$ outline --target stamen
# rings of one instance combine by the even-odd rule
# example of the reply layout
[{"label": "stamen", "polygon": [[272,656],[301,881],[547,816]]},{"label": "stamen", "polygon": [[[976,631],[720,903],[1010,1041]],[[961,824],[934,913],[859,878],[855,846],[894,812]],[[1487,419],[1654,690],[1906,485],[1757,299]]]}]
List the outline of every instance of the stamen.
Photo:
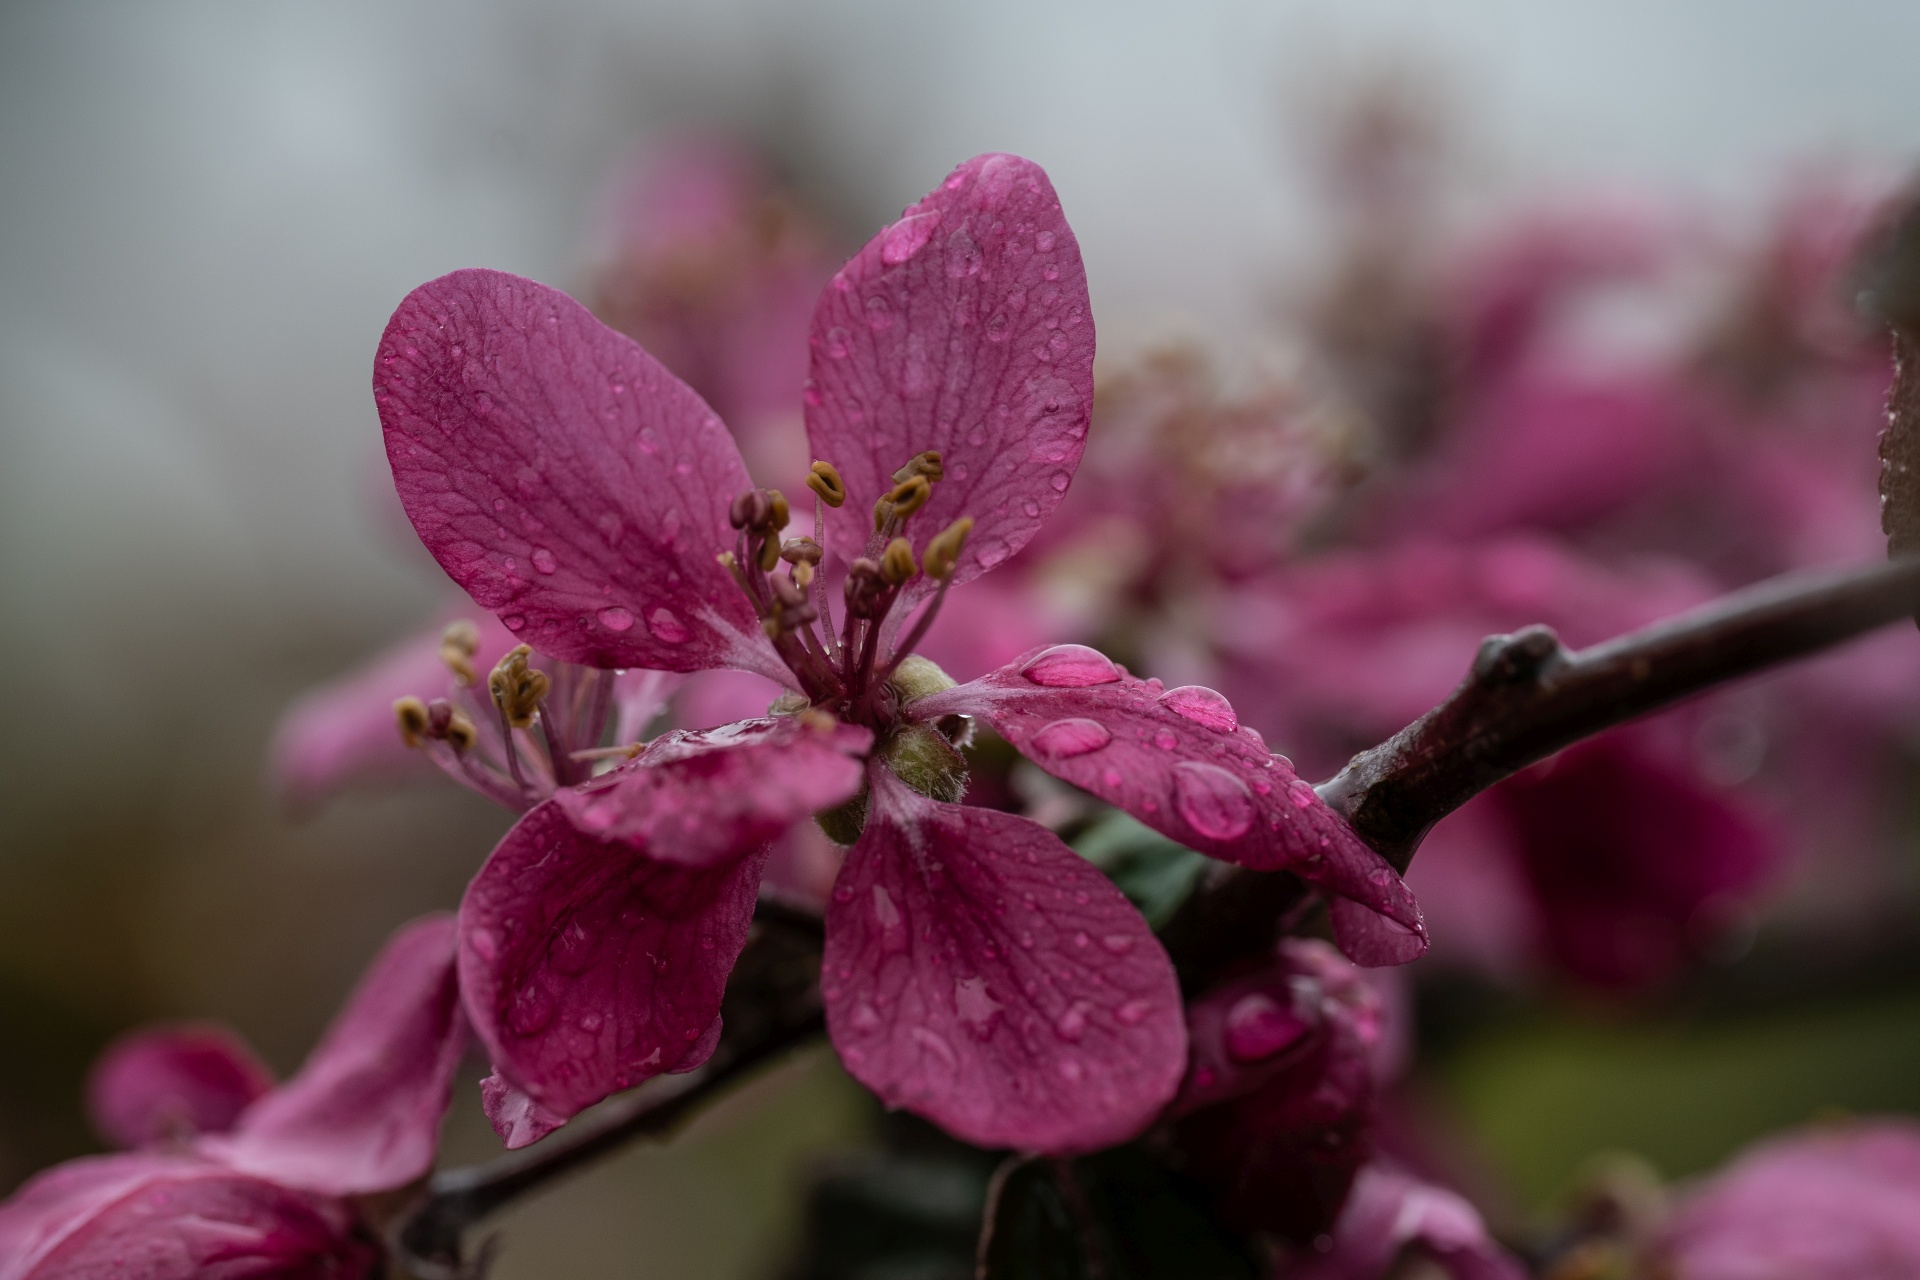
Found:
[{"label": "stamen", "polygon": [[799,537],[786,541],[780,551],[781,558],[796,566],[804,563],[811,567],[817,565],[822,561],[824,553],[820,544],[812,538]]},{"label": "stamen", "polygon": [[729,514],[730,525],[737,529],[756,529],[764,526],[772,508],[771,500],[764,491],[756,489],[746,491],[736,496],[730,505]]},{"label": "stamen", "polygon": [[929,577],[943,582],[950,579],[975,521],[970,517],[960,517],[928,542],[925,553],[924,570]]},{"label": "stamen", "polygon": [[828,506],[838,508],[845,502],[847,495],[845,484],[835,467],[824,461],[817,460],[812,463],[806,484]]},{"label": "stamen", "polygon": [[882,578],[880,566],[869,558],[861,557],[852,562],[849,568],[844,590],[850,620],[856,618],[865,618],[871,616],[869,611],[879,591],[879,584]]},{"label": "stamen", "polygon": [[925,474],[915,474],[897,484],[886,498],[892,505],[892,514],[903,522],[924,506],[931,496],[931,481]]},{"label": "stamen", "polygon": [[814,577],[814,566],[810,563],[802,561],[793,565],[791,572],[791,580],[804,591],[810,585]]},{"label": "stamen", "polygon": [[770,509],[765,527],[767,531],[777,537],[786,527],[791,517],[789,502],[778,489],[770,489],[766,491],[770,502]]},{"label": "stamen", "polygon": [[443,632],[439,650],[439,657],[452,673],[460,686],[467,687],[475,683],[479,676],[472,660],[480,647],[480,636],[477,626],[469,620],[461,619],[449,624]]},{"label": "stamen", "polygon": [[902,537],[896,537],[887,544],[880,563],[880,575],[889,585],[898,586],[914,576],[918,569],[909,543]]},{"label": "stamen", "polygon": [[917,475],[924,476],[929,482],[937,482],[944,478],[944,469],[940,452],[935,449],[918,454],[904,466],[893,474],[893,479],[897,485]]},{"label": "stamen", "polygon": [[429,728],[428,710],[423,700],[413,696],[404,696],[394,701],[392,707],[403,743],[410,748],[417,748],[428,734]]},{"label": "stamen", "polygon": [[532,653],[530,646],[522,644],[509,651],[489,675],[489,688],[494,702],[510,727],[524,729],[530,726],[541,701],[549,691],[551,683],[546,673],[527,665]]},{"label": "stamen", "polygon": [[393,705],[397,726],[406,745],[417,748],[430,741],[446,741],[459,753],[464,753],[472,747],[477,739],[477,733],[471,721],[444,699],[435,699],[431,704],[423,703],[418,697],[406,696],[395,701]]},{"label": "stamen", "polygon": [[777,566],[780,560],[781,548],[777,536],[770,534],[764,537],[759,551],[758,566],[762,573],[771,573]]}]

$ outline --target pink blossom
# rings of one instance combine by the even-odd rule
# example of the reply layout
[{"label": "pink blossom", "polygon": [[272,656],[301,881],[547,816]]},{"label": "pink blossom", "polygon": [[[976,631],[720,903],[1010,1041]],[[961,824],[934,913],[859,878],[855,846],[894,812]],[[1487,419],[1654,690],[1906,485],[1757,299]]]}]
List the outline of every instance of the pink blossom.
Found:
[{"label": "pink blossom", "polygon": [[112,1047],[96,1071],[89,1096],[101,1131],[140,1143],[136,1152],[74,1160],[36,1176],[0,1208],[0,1279],[33,1280],[124,1274],[163,1279],[209,1276],[367,1277],[378,1273],[381,1248],[349,1198],[401,1188],[428,1173],[466,1037],[454,976],[455,928],[452,918],[438,915],[405,927],[389,942],[297,1076],[273,1089],[249,1051],[232,1036],[198,1028],[146,1032]]},{"label": "pink blossom", "polygon": [[1907,1119],[1884,1118],[1802,1131],[1761,1142],[1695,1189],[1681,1204],[1653,1247],[1657,1265],[1677,1280],[1899,1280],[1920,1273],[1920,1126]]},{"label": "pink blossom", "polygon": [[1457,1193],[1422,1181],[1388,1163],[1377,1162],[1360,1169],[1345,1207],[1329,1233],[1276,1269],[1277,1280],[1383,1280],[1398,1273],[1396,1266],[1404,1256],[1425,1259],[1451,1280],[1525,1280],[1528,1273],[1521,1263],[1491,1238],[1478,1212]]},{"label": "pink blossom", "polygon": [[828,908],[823,984],[829,1033],[851,1071],[890,1104],[915,1109],[976,1144],[1074,1151],[1112,1143],[1144,1127],[1176,1088],[1184,1050],[1177,991],[1166,954],[1119,892],[1040,826],[961,804],[967,718],[985,717],[1043,767],[1214,856],[1259,867],[1292,867],[1332,893],[1342,941],[1373,962],[1408,960],[1426,945],[1417,909],[1396,876],[1209,689],[1164,689],[1077,645],[1038,650],[964,686],[913,653],[949,592],[1013,557],[1061,500],[1081,459],[1091,403],[1093,332],[1079,250],[1044,174],[1028,161],[992,154],[967,162],[856,255],[825,287],[814,315],[804,407],[817,496],[813,538],[787,538],[788,499],[752,485],[727,429],[691,389],[561,293],[502,273],[466,270],[420,287],[398,309],[381,344],[374,385],[399,494],[422,539],[455,581],[542,655],[586,667],[753,671],[791,689],[771,717],[659,738],[630,762],[531,809],[477,876],[461,908],[461,974],[469,1011],[500,1077],[495,1118],[523,1139],[621,1087],[700,1060],[711,1041],[725,979],[744,940],[767,842],[810,812],[850,845]]}]

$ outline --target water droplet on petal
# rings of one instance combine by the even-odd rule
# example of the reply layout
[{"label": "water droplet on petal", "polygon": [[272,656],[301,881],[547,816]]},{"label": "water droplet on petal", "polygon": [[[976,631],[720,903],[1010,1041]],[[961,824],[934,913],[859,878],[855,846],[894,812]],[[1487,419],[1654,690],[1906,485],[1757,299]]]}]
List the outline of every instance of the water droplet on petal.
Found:
[{"label": "water droplet on petal", "polygon": [[536,570],[543,574],[553,574],[557,568],[557,559],[548,548],[534,548],[530,558]]},{"label": "water droplet on petal", "polygon": [[940,1035],[924,1027],[914,1027],[911,1032],[912,1040],[949,1068],[956,1067],[958,1060],[951,1045]]},{"label": "water droplet on petal", "polygon": [[1168,729],[1162,727],[1156,729],[1151,737],[1154,745],[1162,750],[1169,751],[1175,750],[1179,744],[1177,736]]},{"label": "water droplet on petal", "polygon": [[865,316],[868,327],[876,331],[885,331],[893,326],[895,319],[891,304],[884,296],[876,295],[869,298],[865,305]]},{"label": "water droplet on petal", "polygon": [[925,246],[939,222],[941,214],[938,208],[904,216],[881,233],[881,258],[885,265],[898,265],[909,260]]},{"label": "water droplet on petal", "polygon": [[990,538],[980,542],[975,550],[976,558],[983,568],[993,568],[1008,558],[1010,550],[1005,542],[995,538]]},{"label": "water droplet on petal", "polygon": [[516,614],[503,615],[501,620],[508,629],[516,632],[522,630],[526,625],[527,620],[524,615]]},{"label": "water droplet on petal", "polygon": [[1368,881],[1376,886],[1385,887],[1393,881],[1393,874],[1388,868],[1378,867],[1368,873]]},{"label": "water droplet on petal", "polygon": [[491,929],[479,928],[470,932],[467,936],[467,941],[476,955],[486,961],[492,961],[497,956],[498,946],[498,938]]},{"label": "water droplet on petal", "polygon": [[825,352],[831,358],[837,360],[846,359],[850,352],[848,331],[843,326],[832,326],[825,336]]},{"label": "water droplet on petal", "polygon": [[631,629],[635,620],[631,612],[623,607],[611,606],[598,611],[599,622],[609,630],[616,632],[625,632]]},{"label": "water droplet on petal", "polygon": [[1112,733],[1100,722],[1084,718],[1067,718],[1048,723],[1033,734],[1030,744],[1034,750],[1047,757],[1056,760],[1087,754],[1107,746],[1112,740]]},{"label": "water droplet on petal", "polygon": [[884,928],[892,928],[900,924],[900,914],[885,886],[875,884],[872,890],[875,917]]},{"label": "water droplet on petal", "polygon": [[1116,1011],[1115,1016],[1120,1023],[1127,1026],[1137,1026],[1148,1016],[1152,1009],[1151,1003],[1143,999],[1136,999],[1123,1003]]},{"label": "water droplet on petal", "polygon": [[1004,1008],[989,992],[984,978],[975,977],[957,981],[955,989],[955,1002],[957,1014],[975,1036],[981,1039],[990,1037]]},{"label": "water droplet on petal", "polygon": [[1077,1042],[1084,1034],[1087,1024],[1087,1016],[1090,1006],[1084,1001],[1075,1001],[1060,1017],[1054,1024],[1054,1032],[1060,1039],[1069,1043]]},{"label": "water droplet on petal", "polygon": [[1255,809],[1251,791],[1238,777],[1218,766],[1196,761],[1182,761],[1173,768],[1174,805],[1181,816],[1202,836],[1222,840],[1234,839],[1244,834],[1252,825]]},{"label": "water droplet on petal", "polygon": [[518,1035],[529,1036],[540,1031],[552,1021],[556,1008],[553,996],[536,981],[523,986],[516,994],[508,1014],[508,1025]]},{"label": "water droplet on petal", "polygon": [[1022,508],[1023,512],[1030,518],[1034,518],[1038,517],[1040,513],[1040,507],[1036,500],[1029,499],[1023,503]]},{"label": "water droplet on petal", "polygon": [[690,632],[684,623],[673,613],[664,607],[657,607],[648,616],[648,622],[652,635],[663,643],[673,645],[684,643],[689,638]]},{"label": "water droplet on petal", "polygon": [[1187,685],[1168,690],[1159,697],[1160,703],[1184,718],[1218,733],[1231,733],[1238,729],[1237,715],[1228,700],[1215,690],[1199,685]]},{"label": "water droplet on petal", "polygon": [[555,971],[569,976],[578,975],[591,967],[597,947],[597,937],[576,920],[559,932],[549,946],[548,954],[549,962]]},{"label": "water droplet on petal", "polygon": [[1071,482],[1071,476],[1065,471],[1054,472],[1049,481],[1050,487],[1057,492],[1066,492]]},{"label": "water droplet on petal", "polygon": [[1224,1020],[1224,1037],[1227,1053],[1238,1063],[1254,1063],[1270,1058],[1296,1043],[1312,1029],[1309,1022],[1263,993],[1247,994],[1232,1005]]},{"label": "water droplet on petal", "polygon": [[1035,249],[1042,253],[1051,251],[1055,242],[1055,233],[1043,230],[1036,235],[1035,242]]},{"label": "water droplet on petal", "polygon": [[1103,937],[1101,941],[1103,948],[1111,954],[1122,955],[1128,952],[1135,943],[1135,939],[1131,935],[1119,934],[1111,934]]},{"label": "water droplet on petal", "polygon": [[1288,796],[1295,807],[1302,810],[1310,809],[1318,803],[1318,797],[1311,785],[1302,780],[1297,779],[1288,785]]},{"label": "water droplet on petal", "polygon": [[983,266],[983,255],[978,243],[963,225],[954,231],[948,238],[946,246],[946,273],[950,278],[961,279],[978,275]]},{"label": "water droplet on petal", "polygon": [[854,1008],[849,1017],[849,1022],[854,1031],[864,1034],[870,1034],[880,1027],[881,1019],[870,1003],[861,1000]]},{"label": "water droplet on petal", "polygon": [[1022,668],[1021,673],[1030,682],[1044,687],[1065,688],[1084,688],[1115,682],[1121,680],[1121,672],[1113,662],[1095,649],[1079,644],[1064,644],[1051,647],[1035,657]]}]

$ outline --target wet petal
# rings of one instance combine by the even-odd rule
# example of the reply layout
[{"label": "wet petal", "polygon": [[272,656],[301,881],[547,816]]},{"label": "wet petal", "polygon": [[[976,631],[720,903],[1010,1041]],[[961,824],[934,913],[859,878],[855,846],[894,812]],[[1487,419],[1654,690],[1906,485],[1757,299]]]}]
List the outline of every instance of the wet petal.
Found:
[{"label": "wet petal", "polygon": [[1323,1253],[1318,1251],[1279,1273],[1291,1280],[1374,1280],[1388,1273],[1405,1249],[1429,1260],[1452,1280],[1525,1280],[1528,1273],[1517,1260],[1491,1238],[1478,1212],[1461,1196],[1445,1188],[1424,1182],[1386,1163],[1374,1163],[1361,1170],[1331,1235],[1331,1246]]},{"label": "wet petal", "polygon": [[1091,409],[1094,336],[1080,251],[1044,171],[1020,157],[992,154],[970,159],[850,260],[823,292],[813,322],[806,419],[813,452],[841,469],[850,500],[828,518],[840,551],[856,555],[872,532],[871,510],[897,469],[921,451],[940,450],[946,474],[910,527],[916,551],[956,517],[972,515],[976,523],[954,577],[964,583],[1008,558],[1030,539],[1058,503],[1079,464]]},{"label": "wet petal", "polygon": [[793,716],[746,721],[705,732],[674,731],[655,740],[637,760],[582,787],[558,792],[554,801],[583,833],[632,846],[661,861],[693,866],[711,866],[762,847],[793,823],[851,798],[860,790],[862,771],[858,756],[872,745],[871,731],[836,722],[818,729]]},{"label": "wet petal", "polygon": [[727,505],[751,483],[726,428],[696,395],[639,347],[557,290],[502,272],[466,269],[423,285],[401,302],[382,339],[373,382],[397,489],[418,534],[451,577],[520,638],[544,654],[590,666],[688,671],[732,664],[782,674],[748,601],[713,557],[734,544]]},{"label": "wet petal", "polygon": [[657,861],[621,843],[596,839],[579,831],[552,801],[532,810],[508,833],[467,891],[461,907],[460,973],[469,1015],[499,1075],[551,1114],[565,1120],[608,1095],[679,1066],[714,1025],[727,976],[748,934],[764,852],[751,852],[706,869]]},{"label": "wet petal", "polygon": [[974,681],[913,702],[907,713],[917,720],[955,714],[977,715],[1043,769],[1128,812],[1170,838],[1209,856],[1259,870],[1290,870],[1330,893],[1335,939],[1352,960],[1371,965],[1404,963],[1424,953],[1427,939],[1417,906],[1397,874],[1251,730],[1240,726],[1220,695],[1193,687],[1171,690],[1138,679],[1083,646],[1054,646]]},{"label": "wet petal", "polygon": [[92,1069],[87,1086],[88,1110],[94,1129],[112,1145],[130,1150],[227,1130],[250,1104],[273,1087],[272,1075],[240,1037],[220,1026],[147,1027],[130,1033],[109,1046]]},{"label": "wet petal", "polygon": [[483,1112],[509,1151],[532,1144],[565,1124],[567,1117],[551,1112],[524,1092],[495,1073],[481,1081]]},{"label": "wet petal", "polygon": [[342,1203],[250,1176],[199,1158],[139,1153],[88,1158],[59,1165],[29,1181],[0,1208],[0,1280],[72,1280],[76,1277],[137,1276],[145,1280],[198,1280],[209,1275],[232,1278],[293,1276],[354,1280],[374,1275],[380,1253]]},{"label": "wet petal", "polygon": [[[271,775],[289,804],[299,809],[315,805],[352,783],[429,778],[435,769],[424,754],[405,745],[396,729],[393,702],[408,694],[427,700],[446,695],[451,677],[439,654],[447,618],[393,646],[363,667],[309,691],[280,717],[271,749]],[[495,619],[483,614],[476,619],[482,644],[473,661],[483,673],[517,642]]]},{"label": "wet petal", "polygon": [[247,1110],[231,1134],[203,1140],[202,1150],[232,1166],[287,1184],[333,1194],[365,1193],[399,1188],[432,1168],[440,1125],[448,1105],[453,1077],[468,1037],[455,980],[453,917],[435,914],[404,927],[389,941],[297,1075]]},{"label": "wet petal", "polygon": [[1102,875],[1038,824],[999,811],[934,803],[875,768],[875,805],[860,840],[849,853],[829,905],[822,982],[830,1035],[849,1071],[889,1105],[916,1111],[974,1145],[1072,1153],[1112,1145],[1140,1132],[1178,1085],[1185,1049],[1178,992],[1170,962],[1138,913]]}]

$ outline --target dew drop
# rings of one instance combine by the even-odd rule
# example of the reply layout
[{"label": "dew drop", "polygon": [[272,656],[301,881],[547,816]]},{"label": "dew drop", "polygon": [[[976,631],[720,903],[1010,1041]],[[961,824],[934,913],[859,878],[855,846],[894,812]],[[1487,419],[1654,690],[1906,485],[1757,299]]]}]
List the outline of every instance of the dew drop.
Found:
[{"label": "dew drop", "polygon": [[1055,233],[1043,230],[1036,235],[1035,242],[1035,247],[1037,251],[1044,253],[1052,250],[1055,242]]},{"label": "dew drop", "polygon": [[1312,808],[1319,800],[1311,785],[1302,780],[1297,779],[1288,785],[1288,797],[1297,809],[1306,810]]},{"label": "dew drop", "polygon": [[868,327],[876,331],[885,331],[893,326],[895,318],[891,305],[884,296],[876,295],[869,298],[865,305],[865,316]]},{"label": "dew drop", "polygon": [[517,632],[525,628],[527,620],[522,614],[509,614],[502,616],[501,622],[510,630]]},{"label": "dew drop", "polygon": [[1049,485],[1057,492],[1065,492],[1070,485],[1071,477],[1066,471],[1055,472],[1050,478]]},{"label": "dew drop", "polygon": [[1197,761],[1183,761],[1173,767],[1174,806],[1182,817],[1202,836],[1226,841],[1241,836],[1251,827],[1254,816],[1254,800],[1246,784],[1222,767]]},{"label": "dew drop", "polygon": [[1115,1013],[1116,1019],[1122,1024],[1128,1026],[1136,1026],[1143,1022],[1152,1010],[1151,1002],[1141,999],[1134,999],[1126,1002],[1119,1006]]},{"label": "dew drop", "polygon": [[1256,992],[1244,996],[1230,1007],[1224,1022],[1224,1042],[1229,1056],[1239,1063],[1254,1063],[1270,1058],[1296,1043],[1311,1030],[1311,1025],[1289,1008],[1284,1007],[1265,994]]},{"label": "dew drop", "polygon": [[1368,881],[1377,887],[1384,887],[1391,883],[1393,879],[1392,871],[1384,867],[1377,867],[1368,874]]},{"label": "dew drop", "polygon": [[1010,324],[1009,319],[1006,313],[1000,312],[991,317],[987,323],[984,331],[988,340],[995,343],[1004,342],[1008,335]]},{"label": "dew drop", "polygon": [[491,961],[496,958],[498,950],[498,937],[492,930],[479,927],[467,935],[467,941],[474,951],[482,960]]},{"label": "dew drop", "polygon": [[885,886],[875,884],[872,891],[875,917],[882,926],[889,929],[897,926],[900,922],[900,914]]},{"label": "dew drop", "polygon": [[1087,754],[1107,746],[1112,740],[1112,733],[1100,722],[1085,718],[1067,718],[1048,723],[1034,733],[1030,741],[1032,748],[1050,759],[1058,760]]},{"label": "dew drop", "polygon": [[1123,934],[1112,934],[1102,937],[1101,946],[1112,955],[1122,955],[1131,950],[1135,943],[1134,936]]},{"label": "dew drop", "polygon": [[941,214],[938,208],[905,216],[887,228],[881,235],[881,259],[887,265],[898,265],[909,260],[925,246],[939,222]]},{"label": "dew drop", "polygon": [[1056,1021],[1053,1029],[1057,1037],[1063,1041],[1070,1043],[1078,1042],[1084,1033],[1087,1025],[1088,1004],[1084,1001],[1075,1001]]},{"label": "dew drop", "polygon": [[665,607],[658,607],[646,616],[652,635],[663,643],[671,645],[683,644],[689,637],[690,632],[680,618]]},{"label": "dew drop", "polygon": [[1232,734],[1238,727],[1237,715],[1228,700],[1218,692],[1201,685],[1187,685],[1168,690],[1160,696],[1159,702],[1170,710],[1190,721],[1218,733]]},{"label": "dew drop", "polygon": [[1116,682],[1121,679],[1121,672],[1114,663],[1096,650],[1083,645],[1065,644],[1051,647],[1028,662],[1020,672],[1032,684],[1056,688],[1083,688]]},{"label": "dew drop", "polygon": [[974,977],[957,981],[955,989],[955,1005],[957,1014],[975,1036],[981,1039],[990,1037],[1005,1007],[989,993],[984,978]]},{"label": "dew drop", "polygon": [[631,612],[620,606],[611,606],[600,610],[597,615],[602,625],[613,632],[625,632],[631,629],[635,620]]},{"label": "dew drop", "polygon": [[958,279],[969,278],[979,274],[983,264],[983,256],[979,244],[963,225],[951,233],[946,244],[946,273],[951,278]]},{"label": "dew drop", "polygon": [[517,992],[508,1015],[510,1029],[523,1036],[533,1035],[548,1025],[555,1015],[555,1002],[551,994],[537,982],[530,982]]},{"label": "dew drop", "polygon": [[992,568],[1006,560],[1010,552],[1006,543],[1000,539],[990,538],[979,543],[974,554],[983,568]]},{"label": "dew drop", "polygon": [[825,336],[825,352],[831,359],[840,360],[847,358],[850,352],[848,331],[842,326],[831,327]]},{"label": "dew drop", "polygon": [[548,548],[535,548],[530,557],[532,563],[536,570],[543,574],[553,574],[557,568],[557,560],[553,553]]},{"label": "dew drop", "polygon": [[1057,1069],[1061,1077],[1070,1084],[1078,1084],[1084,1076],[1084,1067],[1079,1061],[1069,1058],[1061,1059]]},{"label": "dew drop", "polygon": [[1176,750],[1179,744],[1177,736],[1168,729],[1162,727],[1156,729],[1151,737],[1154,745],[1162,750],[1169,751]]},{"label": "dew drop", "polygon": [[863,1001],[855,1006],[849,1017],[850,1026],[858,1033],[869,1034],[877,1030],[881,1024],[881,1019],[871,1004]]},{"label": "dew drop", "polygon": [[967,442],[976,447],[985,445],[988,437],[985,427],[981,425],[975,425],[969,432],[967,436]]},{"label": "dew drop", "polygon": [[938,1034],[924,1027],[914,1027],[911,1033],[912,1040],[949,1068],[955,1067],[958,1062],[957,1056],[948,1041]]},{"label": "dew drop", "polygon": [[1039,502],[1029,499],[1023,503],[1022,508],[1024,514],[1031,518],[1037,518],[1040,514]]}]

